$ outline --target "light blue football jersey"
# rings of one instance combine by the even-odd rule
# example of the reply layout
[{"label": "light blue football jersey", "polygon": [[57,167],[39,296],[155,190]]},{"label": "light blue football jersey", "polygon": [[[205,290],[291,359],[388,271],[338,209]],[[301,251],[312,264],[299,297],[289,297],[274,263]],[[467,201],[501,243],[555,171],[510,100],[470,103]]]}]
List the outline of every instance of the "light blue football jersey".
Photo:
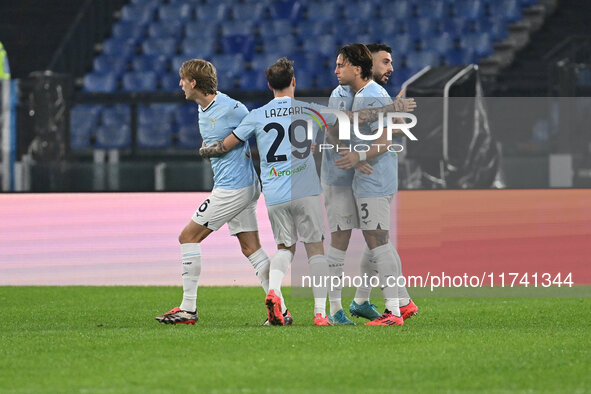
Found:
[{"label": "light blue football jersey", "polygon": [[[355,169],[345,170],[340,169],[335,165],[335,161],[341,157],[337,152],[336,149],[328,149],[323,150],[321,171],[321,178],[323,183],[328,185],[343,186],[351,186],[352,184]],[[354,94],[352,89],[348,86],[339,85],[338,87],[333,90],[329,99],[329,107],[335,109],[351,111],[353,104],[353,98]],[[327,143],[325,136],[325,143]]]},{"label": "light blue football jersey", "polygon": [[[397,155],[387,152],[369,161],[373,168],[372,174],[368,175],[355,170],[353,181],[353,192],[356,198],[386,196],[396,193],[398,185]],[[374,81],[370,81],[366,86],[358,91],[355,95],[352,110],[357,111],[366,108],[378,108],[391,104],[392,100],[385,89]],[[364,135],[370,135],[375,133],[378,128],[378,120],[369,124],[359,124],[359,132]],[[374,141],[366,141],[359,139],[352,131],[351,138],[351,144],[365,144],[369,145]]]},{"label": "light blue football jersey", "polygon": [[[310,120],[315,138],[318,128],[310,109],[321,113],[323,107],[318,105],[299,101],[288,97],[280,97],[272,100],[264,106],[251,111],[234,131],[235,135],[243,141],[247,141],[251,136],[255,135],[260,156],[262,188],[265,199],[267,205],[276,205],[308,196],[319,195],[322,191],[317,173],[314,157],[311,152],[312,141],[307,138],[307,125]],[[330,124],[334,124],[337,116],[324,114],[324,119]]]},{"label": "light blue football jersey", "polygon": [[[204,109],[199,106],[199,125],[201,136],[207,145],[225,138],[238,126],[248,113],[247,108],[241,103],[218,91],[217,96],[209,106]],[[221,157],[212,157],[211,162],[214,178],[214,188],[234,190],[252,185],[257,178],[252,161],[248,143],[242,143]]]}]

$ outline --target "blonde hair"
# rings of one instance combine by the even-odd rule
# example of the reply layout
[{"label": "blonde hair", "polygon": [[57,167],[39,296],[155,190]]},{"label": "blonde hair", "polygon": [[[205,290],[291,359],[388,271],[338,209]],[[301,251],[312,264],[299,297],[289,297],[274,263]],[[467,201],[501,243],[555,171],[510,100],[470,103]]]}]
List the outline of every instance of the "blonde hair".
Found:
[{"label": "blonde hair", "polygon": [[196,81],[196,88],[203,92],[205,94],[216,94],[217,90],[217,73],[215,67],[208,61],[201,59],[193,59],[184,62],[178,71],[181,78],[185,78]]}]

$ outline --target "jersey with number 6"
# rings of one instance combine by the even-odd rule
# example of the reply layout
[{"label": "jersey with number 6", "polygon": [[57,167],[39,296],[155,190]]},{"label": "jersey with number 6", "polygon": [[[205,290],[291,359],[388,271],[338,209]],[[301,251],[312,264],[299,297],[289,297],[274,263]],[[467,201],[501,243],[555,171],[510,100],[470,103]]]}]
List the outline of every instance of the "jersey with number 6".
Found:
[{"label": "jersey with number 6", "polygon": [[318,118],[313,109],[317,105],[302,102],[288,97],[280,97],[272,100],[264,106],[251,111],[234,131],[235,136],[245,142],[252,136],[256,136],[257,145],[259,150],[261,167],[261,177],[265,199],[267,205],[275,205],[295,200],[299,198],[321,194],[322,191],[316,170],[315,162],[311,150],[312,141],[308,137],[308,127],[312,127],[314,135],[318,130],[314,117]]}]

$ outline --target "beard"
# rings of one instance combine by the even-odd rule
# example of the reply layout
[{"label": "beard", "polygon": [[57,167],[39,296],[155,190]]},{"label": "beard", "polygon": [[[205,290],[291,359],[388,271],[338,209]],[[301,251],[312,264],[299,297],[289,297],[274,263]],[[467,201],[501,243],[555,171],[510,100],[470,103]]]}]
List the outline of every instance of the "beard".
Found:
[{"label": "beard", "polygon": [[374,74],[373,77],[374,81],[383,86],[385,86],[386,85],[389,78],[390,77],[385,75],[387,74]]}]

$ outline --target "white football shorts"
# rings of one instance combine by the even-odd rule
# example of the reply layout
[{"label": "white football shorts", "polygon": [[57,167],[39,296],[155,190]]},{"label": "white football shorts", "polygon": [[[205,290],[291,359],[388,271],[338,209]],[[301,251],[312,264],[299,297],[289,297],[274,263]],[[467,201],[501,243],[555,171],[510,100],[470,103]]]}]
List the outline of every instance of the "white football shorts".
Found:
[{"label": "white football shorts", "polygon": [[298,240],[298,233],[302,242],[306,243],[321,242],[324,238],[324,223],[322,205],[319,195],[315,195],[301,198],[280,204],[268,206],[268,214],[276,244],[283,244],[287,247],[294,245]]},{"label": "white football shorts", "polygon": [[254,231],[258,231],[256,212],[257,201],[261,192],[260,185],[257,180],[253,185],[244,188],[231,190],[217,188],[212,191],[210,195],[197,209],[192,217],[193,221],[208,228],[213,231],[217,230],[227,223],[229,229],[230,235],[235,235],[242,232]]},{"label": "white football shorts", "polygon": [[342,186],[328,185],[323,183],[322,185],[326,210],[327,214],[329,229],[331,233],[337,231],[359,228],[359,217],[355,199],[351,186]]}]

